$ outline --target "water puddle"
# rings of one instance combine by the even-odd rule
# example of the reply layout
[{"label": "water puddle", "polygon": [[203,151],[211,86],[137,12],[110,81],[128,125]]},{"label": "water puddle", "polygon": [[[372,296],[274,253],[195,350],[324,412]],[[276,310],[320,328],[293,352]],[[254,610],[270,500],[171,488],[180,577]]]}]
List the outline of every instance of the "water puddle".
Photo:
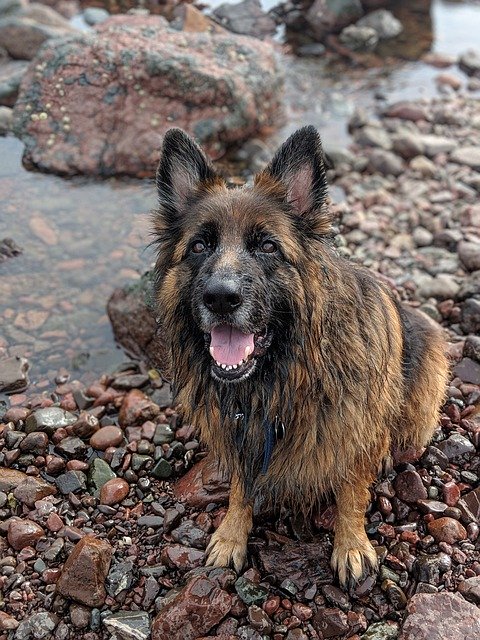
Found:
[{"label": "water puddle", "polygon": [[[105,304],[113,289],[137,278],[153,260],[153,249],[144,249],[149,241],[149,212],[155,205],[155,190],[152,182],[113,179],[101,182],[83,179],[66,180],[58,177],[26,172],[21,165],[22,144],[12,137],[0,139],[0,189],[2,204],[0,219],[0,239],[11,236],[24,252],[0,264],[0,355],[22,355],[30,358],[32,382],[53,378],[62,366],[76,371],[77,377],[89,380],[125,358],[116,346],[105,311]],[[409,14],[405,38],[398,43],[398,54],[410,61],[391,61],[372,69],[352,68],[340,63],[332,65],[323,59],[286,57],[286,124],[274,136],[275,143],[299,126],[310,122],[319,128],[328,146],[344,147],[350,143],[346,123],[356,106],[371,108],[379,97],[389,101],[438,95],[435,80],[439,70],[412,59],[430,50],[455,55],[478,45],[478,28],[480,24],[480,3],[435,1],[429,13]],[[396,4],[397,15],[409,3]],[[453,66],[449,71],[466,80]]]}]

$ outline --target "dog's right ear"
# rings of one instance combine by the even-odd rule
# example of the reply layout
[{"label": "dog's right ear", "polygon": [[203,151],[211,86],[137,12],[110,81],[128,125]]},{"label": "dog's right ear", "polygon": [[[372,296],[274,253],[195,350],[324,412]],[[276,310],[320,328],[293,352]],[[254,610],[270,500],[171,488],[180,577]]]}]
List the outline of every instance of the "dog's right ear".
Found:
[{"label": "dog's right ear", "polygon": [[181,214],[188,200],[200,186],[221,180],[214,170],[203,152],[190,136],[180,129],[174,128],[167,131],[164,137],[159,163],[156,175],[156,182],[161,213],[172,222]]}]

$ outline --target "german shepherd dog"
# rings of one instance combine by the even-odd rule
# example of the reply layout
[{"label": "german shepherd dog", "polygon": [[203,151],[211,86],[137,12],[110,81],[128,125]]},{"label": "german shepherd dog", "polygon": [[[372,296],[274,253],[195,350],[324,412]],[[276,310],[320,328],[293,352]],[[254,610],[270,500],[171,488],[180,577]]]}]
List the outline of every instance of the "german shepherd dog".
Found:
[{"label": "german shepherd dog", "polygon": [[252,527],[252,502],[259,495],[308,515],[326,493],[333,493],[337,508],[332,564],[342,586],[352,585],[377,566],[377,556],[364,528],[365,511],[370,498],[369,488],[394,447],[419,449],[429,441],[435,429],[447,379],[447,362],[440,332],[427,318],[399,304],[391,293],[372,273],[338,256],[332,246],[331,216],[327,206],[327,187],[324,155],[317,130],[309,125],[293,134],[281,147],[267,168],[256,176],[252,186],[229,189],[194,141],[180,129],[170,129],[165,136],[156,178],[160,203],[154,222],[159,251],[156,266],[156,302],[170,352],[174,397],[182,405],[186,420],[199,426],[201,437],[232,477],[229,507],[224,520],[212,536],[207,551],[209,565],[242,567],[246,559],[247,539]]}]

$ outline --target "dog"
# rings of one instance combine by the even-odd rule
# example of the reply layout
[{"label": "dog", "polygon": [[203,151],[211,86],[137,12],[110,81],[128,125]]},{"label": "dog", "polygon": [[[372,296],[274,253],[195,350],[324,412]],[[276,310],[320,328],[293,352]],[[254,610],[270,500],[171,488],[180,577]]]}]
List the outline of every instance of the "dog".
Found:
[{"label": "dog", "polygon": [[161,324],[170,352],[174,396],[183,409],[186,419],[199,427],[201,437],[232,478],[228,512],[207,546],[207,565],[232,566],[239,572],[246,559],[248,536],[252,528],[252,505],[257,495],[309,515],[325,494],[333,493],[337,508],[331,564],[342,586],[351,586],[377,567],[377,555],[365,532],[364,521],[372,485],[382,464],[389,459],[393,447],[419,449],[429,441],[435,429],[446,386],[448,366],[441,331],[425,317],[398,302],[389,289],[370,272],[337,255],[332,244],[332,218],[328,208],[325,160],[319,133],[310,125],[294,133],[279,149],[269,165],[255,177],[252,185],[229,189],[196,143],[183,131],[171,128],[165,135],[156,177],[160,205],[154,215],[154,232],[159,249],[155,269],[155,295]]}]

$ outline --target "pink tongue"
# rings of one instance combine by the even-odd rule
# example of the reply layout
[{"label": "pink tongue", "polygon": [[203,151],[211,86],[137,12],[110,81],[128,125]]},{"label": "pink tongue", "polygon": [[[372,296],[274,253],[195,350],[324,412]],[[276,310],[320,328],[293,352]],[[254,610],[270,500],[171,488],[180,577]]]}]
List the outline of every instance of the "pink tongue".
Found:
[{"label": "pink tongue", "polygon": [[211,331],[211,343],[210,345],[212,356],[218,363],[228,365],[235,365],[245,359],[245,348],[249,345],[251,354],[254,349],[254,334],[245,334],[233,327],[226,325],[222,325],[213,328]]}]

